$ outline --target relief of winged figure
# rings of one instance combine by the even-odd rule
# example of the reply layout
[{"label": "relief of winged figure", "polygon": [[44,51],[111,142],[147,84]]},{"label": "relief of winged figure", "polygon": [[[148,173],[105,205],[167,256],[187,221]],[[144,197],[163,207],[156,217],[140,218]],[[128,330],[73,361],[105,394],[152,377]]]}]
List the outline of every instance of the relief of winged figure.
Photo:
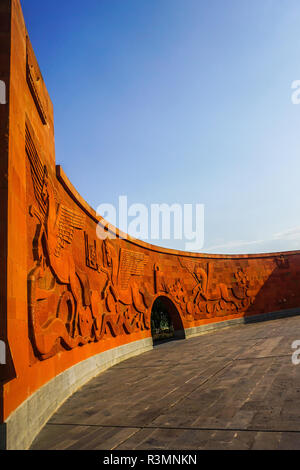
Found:
[{"label": "relief of winged figure", "polygon": [[[85,217],[63,204],[59,199],[46,167],[41,161],[28,129],[26,127],[26,151],[30,164],[30,169],[35,197],[37,204],[30,206],[30,214],[38,219],[38,223],[33,244],[33,250],[35,265],[29,276],[29,280],[31,288],[29,302],[32,312],[34,328],[39,329],[36,318],[35,309],[37,297],[36,293],[39,289],[38,281],[44,277],[47,265],[58,283],[67,285],[73,297],[72,302],[74,310],[68,331],[63,331],[62,326],[58,329],[65,342],[74,345],[68,335],[74,336],[78,319],[79,306],[81,305],[79,280],[83,286],[88,287],[84,274],[76,268],[71,248],[75,231],[84,229]],[[54,319],[50,328],[54,330],[54,322],[58,323],[58,319]],[[87,287],[83,295],[90,295]],[[45,289],[42,295],[47,296]],[[49,289],[49,297],[51,294],[51,289]]]}]

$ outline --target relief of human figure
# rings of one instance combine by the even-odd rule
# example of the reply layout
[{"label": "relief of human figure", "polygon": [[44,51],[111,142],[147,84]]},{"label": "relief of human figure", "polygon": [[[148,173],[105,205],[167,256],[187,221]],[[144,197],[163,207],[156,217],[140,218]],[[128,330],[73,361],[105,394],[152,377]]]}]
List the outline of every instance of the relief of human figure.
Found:
[{"label": "relief of human figure", "polygon": [[124,289],[119,281],[120,267],[122,263],[123,250],[117,251],[110,240],[106,239],[103,242],[103,254],[104,266],[99,268],[107,277],[106,283],[102,292],[102,297],[108,312],[114,315],[119,315],[123,313],[122,317],[125,322],[130,318],[133,325],[135,318],[139,319],[139,324],[148,327],[146,316],[148,308],[151,303],[151,296],[149,293],[148,288],[143,282],[140,276],[135,275],[135,257],[136,253],[132,251],[126,250],[127,256],[131,257],[132,259],[127,268],[128,282]]},{"label": "relief of human figure", "polygon": [[[224,283],[220,282],[212,289],[213,267],[212,263],[207,263],[206,270],[197,263],[190,261],[180,260],[180,264],[192,275],[196,283],[192,289],[193,297],[193,301],[188,303],[188,310],[190,314],[195,314],[206,311],[209,316],[219,312],[221,313],[229,309],[231,312],[233,309],[237,311],[246,304],[247,293],[246,289],[241,288],[240,283],[238,289],[234,286],[229,287]],[[239,284],[239,280],[237,277],[237,281]]]},{"label": "relief of human figure", "polygon": [[[76,266],[71,248],[75,231],[84,229],[85,217],[61,203],[48,172],[46,165],[42,164],[29,132],[26,127],[26,150],[29,160],[34,192],[36,203],[30,207],[30,214],[37,219],[36,233],[33,243],[33,252],[35,264],[28,276],[29,290],[29,310],[35,338],[36,346],[40,354],[47,355],[57,340],[62,340],[66,346],[72,348],[79,344],[85,344],[89,339],[92,318],[88,322],[87,307],[90,303],[90,289],[87,275]],[[68,289],[61,294],[56,310],[52,300],[51,305],[54,311],[48,311],[49,319],[41,325],[39,311],[42,300],[50,300],[57,297],[58,293],[56,286],[63,286],[64,284]],[[66,324],[60,316],[60,309],[65,303],[71,311]],[[51,281],[47,287],[46,277],[51,277]]]}]

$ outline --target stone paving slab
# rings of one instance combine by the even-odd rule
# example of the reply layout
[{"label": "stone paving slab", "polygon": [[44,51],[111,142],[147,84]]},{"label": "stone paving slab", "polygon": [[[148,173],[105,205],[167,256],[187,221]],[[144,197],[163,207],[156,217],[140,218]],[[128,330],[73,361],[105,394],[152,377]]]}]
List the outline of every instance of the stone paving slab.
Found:
[{"label": "stone paving slab", "polygon": [[240,325],[184,340],[173,341],[159,345],[152,350],[122,363],[99,375],[68,399],[43,429],[32,445],[32,449],[134,449],[294,449],[300,449],[300,366],[292,364],[292,342],[300,338],[300,320],[297,316],[263,323]]}]

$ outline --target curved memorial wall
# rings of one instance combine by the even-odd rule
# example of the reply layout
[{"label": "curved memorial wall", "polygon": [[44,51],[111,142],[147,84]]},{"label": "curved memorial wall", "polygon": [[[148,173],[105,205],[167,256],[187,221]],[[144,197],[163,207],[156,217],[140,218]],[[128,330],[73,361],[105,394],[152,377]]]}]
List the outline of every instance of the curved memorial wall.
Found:
[{"label": "curved memorial wall", "polygon": [[296,314],[300,305],[300,252],[234,256],[195,254],[161,248],[138,241],[118,232],[116,239],[98,239],[97,227],[108,234],[112,228],[91,209],[74,188],[60,166],[55,165],[53,109],[26,30],[19,0],[2,0],[0,6],[0,80],[7,93],[0,105],[0,169],[1,189],[0,264],[1,313],[0,322],[1,345],[5,345],[5,358],[1,363],[0,428],[1,448],[26,449],[49,418],[72,393],[93,377],[114,364],[152,348],[151,325],[151,310],[156,299],[160,298],[168,308],[177,336],[186,338],[215,328]]}]

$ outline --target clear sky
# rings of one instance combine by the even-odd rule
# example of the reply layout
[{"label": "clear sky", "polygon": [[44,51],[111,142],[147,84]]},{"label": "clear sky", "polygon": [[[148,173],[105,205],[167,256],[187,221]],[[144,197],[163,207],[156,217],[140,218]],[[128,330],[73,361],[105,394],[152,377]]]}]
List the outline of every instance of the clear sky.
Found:
[{"label": "clear sky", "polygon": [[[71,0],[59,1],[21,0],[27,26],[45,81],[54,105],[56,138],[56,159],[81,195],[96,209],[100,203],[118,204],[119,195],[127,195],[129,203],[205,204],[205,243],[202,251],[217,253],[245,253],[300,249],[300,105],[291,104],[292,82],[300,79],[300,0],[125,0]],[[181,241],[158,242],[170,248],[183,249]]]}]

